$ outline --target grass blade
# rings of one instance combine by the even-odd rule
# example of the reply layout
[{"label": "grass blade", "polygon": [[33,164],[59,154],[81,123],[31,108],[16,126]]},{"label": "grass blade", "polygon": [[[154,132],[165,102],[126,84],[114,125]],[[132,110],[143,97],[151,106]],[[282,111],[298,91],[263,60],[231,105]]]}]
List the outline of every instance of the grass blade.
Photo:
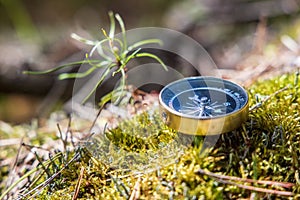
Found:
[{"label": "grass blade", "polygon": [[91,68],[82,73],[63,73],[58,76],[58,79],[61,80],[69,79],[74,78],[82,78],[92,73],[96,68],[97,67],[91,67]]},{"label": "grass blade", "polygon": [[157,56],[151,53],[139,53],[134,56],[136,57],[149,57],[154,59],[161,64],[166,71],[168,71],[168,68],[167,67],[161,59]]},{"label": "grass blade", "polygon": [[96,43],[90,52],[89,55],[91,57],[95,51],[96,49],[97,51],[97,53],[102,57],[107,60],[111,60],[111,58],[105,54],[102,48],[102,45],[103,43],[108,41],[107,37],[106,39],[100,40],[102,41],[97,42],[97,45]]},{"label": "grass blade", "polygon": [[113,40],[114,39],[115,31],[115,23],[113,11],[112,13],[111,11],[107,14],[109,14],[110,21],[110,25],[109,38],[111,38]]},{"label": "grass blade", "polygon": [[[117,89],[112,91],[112,95],[111,98],[113,102],[115,105],[119,104],[120,101],[123,96],[126,84],[126,78],[125,71],[126,70],[122,69],[120,70],[122,75],[120,85]],[[115,96],[116,94],[116,100],[114,100]]]},{"label": "grass blade", "polygon": [[127,52],[132,50],[138,47],[149,44],[157,44],[162,45],[162,41],[158,39],[146,39],[148,40],[143,40],[135,43],[132,45],[128,47],[128,51]]},{"label": "grass blade", "polygon": [[72,38],[80,42],[84,43],[88,45],[96,45],[96,42],[91,40],[89,40],[80,36],[75,33],[72,33],[71,36]]},{"label": "grass blade", "polygon": [[24,74],[33,75],[42,75],[51,73],[59,70],[64,68],[73,67],[73,66],[69,64],[67,65],[63,65],[58,67],[43,71],[25,71],[21,72]]},{"label": "grass blade", "polygon": [[61,69],[65,68],[74,67],[74,65],[79,65],[89,63],[96,63],[100,61],[101,60],[81,60],[83,61],[78,61],[70,63],[63,65],[43,71],[25,71],[21,72],[24,74],[33,75],[42,75],[52,73]]},{"label": "grass blade", "polygon": [[137,53],[142,49],[140,48],[138,49],[131,54],[131,55],[127,57],[124,63],[125,66],[129,61],[135,57],[136,57]]},{"label": "grass blade", "polygon": [[101,76],[101,77],[97,83],[87,96],[86,96],[82,102],[82,104],[86,103],[86,102],[96,90],[102,83],[109,73],[111,69],[115,64],[111,64],[113,65],[107,67],[107,68]]},{"label": "grass blade", "polygon": [[122,34],[123,40],[123,50],[124,52],[127,48],[127,44],[126,31],[124,23],[120,15],[118,14],[115,15],[115,16],[120,26]]},{"label": "grass blade", "polygon": [[55,155],[52,159],[53,160],[48,160],[42,163],[36,167],[29,171],[25,174],[19,179],[11,185],[10,186],[10,187],[1,194],[0,199],[4,199],[5,196],[15,187],[22,181],[29,177],[30,176],[37,171],[43,168],[44,167],[49,165],[49,164],[63,155],[62,153],[59,153]]},{"label": "grass blade", "polygon": [[107,103],[112,99],[112,92],[114,91],[112,91],[108,93],[101,98],[99,105],[101,107]]}]

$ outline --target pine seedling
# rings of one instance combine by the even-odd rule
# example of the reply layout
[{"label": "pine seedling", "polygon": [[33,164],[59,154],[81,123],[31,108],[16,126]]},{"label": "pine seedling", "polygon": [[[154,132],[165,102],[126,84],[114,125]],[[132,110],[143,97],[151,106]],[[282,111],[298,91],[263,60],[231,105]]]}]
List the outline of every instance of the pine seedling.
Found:
[{"label": "pine seedling", "polygon": [[[117,104],[121,99],[121,97],[125,94],[124,91],[127,85],[126,80],[126,70],[128,62],[134,58],[147,57],[155,60],[162,65],[162,66],[167,72],[167,67],[161,59],[156,54],[141,51],[143,46],[151,44],[156,44],[163,45],[160,39],[149,39],[138,41],[130,45],[127,44],[126,29],[123,21],[119,14],[113,14],[113,12],[109,12],[110,25],[110,29],[108,33],[103,29],[100,29],[105,39],[92,41],[73,33],[71,37],[87,45],[92,46],[91,51],[85,55],[85,59],[81,61],[66,64],[44,71],[25,71],[22,73],[36,75],[48,74],[66,68],[72,68],[79,64],[89,64],[89,69],[83,72],[71,73],[62,73],[58,75],[58,79],[61,80],[79,78],[83,78],[91,74],[100,68],[104,69],[96,84],[82,102],[84,104],[104,81],[104,80],[110,76],[114,76],[117,74],[121,74],[121,79],[119,84],[114,90],[110,92],[101,99],[100,105],[103,105],[112,100]],[[121,39],[115,37],[116,21],[118,22],[121,32]],[[100,59],[91,59],[96,52],[100,57]]]}]

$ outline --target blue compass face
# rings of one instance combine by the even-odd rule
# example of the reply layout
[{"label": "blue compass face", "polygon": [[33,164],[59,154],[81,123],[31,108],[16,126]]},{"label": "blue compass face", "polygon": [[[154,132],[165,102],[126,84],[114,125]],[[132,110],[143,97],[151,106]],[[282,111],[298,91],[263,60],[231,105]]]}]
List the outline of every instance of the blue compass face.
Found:
[{"label": "blue compass face", "polygon": [[205,79],[202,77],[191,77],[193,78],[183,79],[167,86],[161,93],[160,97],[163,103],[167,106],[170,111],[182,116],[194,118],[211,118],[226,115],[237,111],[246,105],[248,98],[247,94],[244,89],[237,85],[231,82],[211,77],[206,77]]},{"label": "blue compass face", "polygon": [[222,91],[219,91],[213,88],[210,89],[206,88],[198,88],[194,90],[185,91],[176,95],[172,99],[169,103],[170,107],[179,112],[187,115],[199,117],[211,117],[215,116],[222,115],[233,112],[237,108],[238,108],[240,104],[238,100],[233,95],[227,94]]}]

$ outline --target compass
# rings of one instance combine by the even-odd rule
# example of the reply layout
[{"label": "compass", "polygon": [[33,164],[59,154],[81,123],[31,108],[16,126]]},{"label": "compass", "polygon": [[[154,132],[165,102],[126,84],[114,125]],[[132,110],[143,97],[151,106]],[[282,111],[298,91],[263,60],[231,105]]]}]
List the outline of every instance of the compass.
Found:
[{"label": "compass", "polygon": [[231,131],[239,127],[242,123],[246,121],[248,116],[248,94],[242,87],[232,82],[223,79],[212,77],[199,76],[186,78],[170,83],[161,90],[159,97],[161,115],[165,123],[170,127],[183,133],[194,135],[215,135]]}]

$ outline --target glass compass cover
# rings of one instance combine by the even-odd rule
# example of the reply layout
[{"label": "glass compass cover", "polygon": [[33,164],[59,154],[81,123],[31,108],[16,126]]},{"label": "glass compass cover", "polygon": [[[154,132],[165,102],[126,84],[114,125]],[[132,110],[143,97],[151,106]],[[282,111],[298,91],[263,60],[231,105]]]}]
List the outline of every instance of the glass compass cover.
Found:
[{"label": "glass compass cover", "polygon": [[163,106],[171,112],[180,116],[192,118],[201,119],[220,117],[225,116],[231,113],[237,112],[247,104],[248,100],[248,96],[246,92],[243,88],[236,84],[222,79],[211,77],[203,77],[192,77],[179,80],[172,83],[168,85],[161,91],[160,96],[160,101]]}]

